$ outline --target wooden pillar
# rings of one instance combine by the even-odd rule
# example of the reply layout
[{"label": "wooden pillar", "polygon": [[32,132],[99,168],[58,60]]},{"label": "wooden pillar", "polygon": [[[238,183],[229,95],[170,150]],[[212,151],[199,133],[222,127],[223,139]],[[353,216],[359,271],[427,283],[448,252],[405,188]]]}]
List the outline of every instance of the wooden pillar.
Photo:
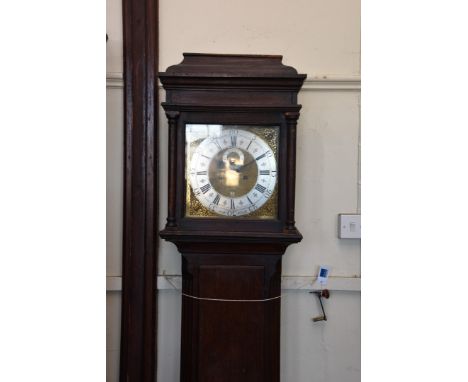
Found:
[{"label": "wooden pillar", "polygon": [[120,382],[151,382],[155,381],[156,365],[156,327],[157,307],[156,292],[157,258],[156,235],[158,216],[158,136],[157,113],[158,99],[157,88],[158,42],[157,36],[158,0],[123,0],[124,80],[125,87],[124,94],[124,135],[125,139],[124,156],[124,202],[123,247],[122,310],[120,368]]}]

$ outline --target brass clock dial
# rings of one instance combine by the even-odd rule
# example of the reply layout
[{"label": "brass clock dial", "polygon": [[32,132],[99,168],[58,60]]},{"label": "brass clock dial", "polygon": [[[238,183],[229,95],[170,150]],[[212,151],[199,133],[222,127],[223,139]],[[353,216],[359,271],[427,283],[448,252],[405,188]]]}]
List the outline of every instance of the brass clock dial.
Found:
[{"label": "brass clock dial", "polygon": [[277,173],[276,146],[272,147],[258,133],[264,129],[272,129],[269,135],[273,134],[273,142],[277,142],[277,128],[253,128],[237,126],[207,125],[186,125],[186,131],[188,148],[187,171],[188,186],[198,202],[206,209],[219,216],[237,217],[250,215],[257,211],[271,199],[275,190],[277,181]]}]

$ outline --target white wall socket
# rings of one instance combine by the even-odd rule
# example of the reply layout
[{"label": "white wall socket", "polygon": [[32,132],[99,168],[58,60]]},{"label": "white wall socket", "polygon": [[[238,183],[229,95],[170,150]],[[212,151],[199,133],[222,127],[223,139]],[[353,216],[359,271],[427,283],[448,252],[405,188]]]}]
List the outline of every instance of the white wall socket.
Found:
[{"label": "white wall socket", "polygon": [[361,239],[361,214],[339,214],[338,225],[339,223],[339,238],[346,239],[346,238],[351,239]]}]

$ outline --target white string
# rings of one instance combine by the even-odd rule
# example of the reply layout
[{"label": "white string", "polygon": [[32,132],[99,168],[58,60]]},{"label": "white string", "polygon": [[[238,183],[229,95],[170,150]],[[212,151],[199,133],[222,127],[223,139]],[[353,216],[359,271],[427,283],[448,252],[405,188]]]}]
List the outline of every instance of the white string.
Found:
[{"label": "white string", "polygon": [[[188,294],[181,292],[181,295],[185,297],[190,298],[197,300],[207,301],[230,302],[265,302],[282,298],[286,295],[281,295],[270,298],[264,299],[253,299],[249,300],[237,299],[225,299],[213,298],[199,297]],[[163,276],[173,288],[175,290],[179,291],[176,285],[173,284],[169,276],[165,274],[165,271],[163,271]],[[302,288],[309,283],[305,283],[299,286],[298,290],[303,290]],[[323,286],[324,285],[320,284],[320,291],[323,291]]]},{"label": "white string", "polygon": [[[188,294],[181,292],[181,295],[185,297],[191,298],[197,300],[207,301],[228,302],[264,302],[278,299],[284,297],[281,295],[270,298],[262,299],[251,299],[247,300],[241,299],[225,299],[213,298],[199,297]],[[176,290],[178,290],[178,289],[167,276],[163,274],[163,275],[170,285]]]},{"label": "white string", "polygon": [[190,298],[198,300],[210,301],[231,302],[265,302],[281,298],[284,296],[280,295],[275,297],[264,299],[253,299],[249,300],[237,299],[225,299],[211,298],[199,297],[183,293],[180,295]]}]

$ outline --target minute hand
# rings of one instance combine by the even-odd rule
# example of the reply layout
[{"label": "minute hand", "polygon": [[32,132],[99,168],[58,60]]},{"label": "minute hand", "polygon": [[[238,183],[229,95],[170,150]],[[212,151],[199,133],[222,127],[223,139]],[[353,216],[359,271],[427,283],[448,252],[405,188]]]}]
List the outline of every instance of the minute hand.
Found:
[{"label": "minute hand", "polygon": [[268,151],[263,154],[252,160],[246,164],[237,168],[236,171],[238,172],[244,168],[257,161],[260,159],[261,159],[267,155]]},{"label": "minute hand", "polygon": [[235,171],[239,172],[256,161],[254,158],[253,160],[243,165],[238,167]]}]

